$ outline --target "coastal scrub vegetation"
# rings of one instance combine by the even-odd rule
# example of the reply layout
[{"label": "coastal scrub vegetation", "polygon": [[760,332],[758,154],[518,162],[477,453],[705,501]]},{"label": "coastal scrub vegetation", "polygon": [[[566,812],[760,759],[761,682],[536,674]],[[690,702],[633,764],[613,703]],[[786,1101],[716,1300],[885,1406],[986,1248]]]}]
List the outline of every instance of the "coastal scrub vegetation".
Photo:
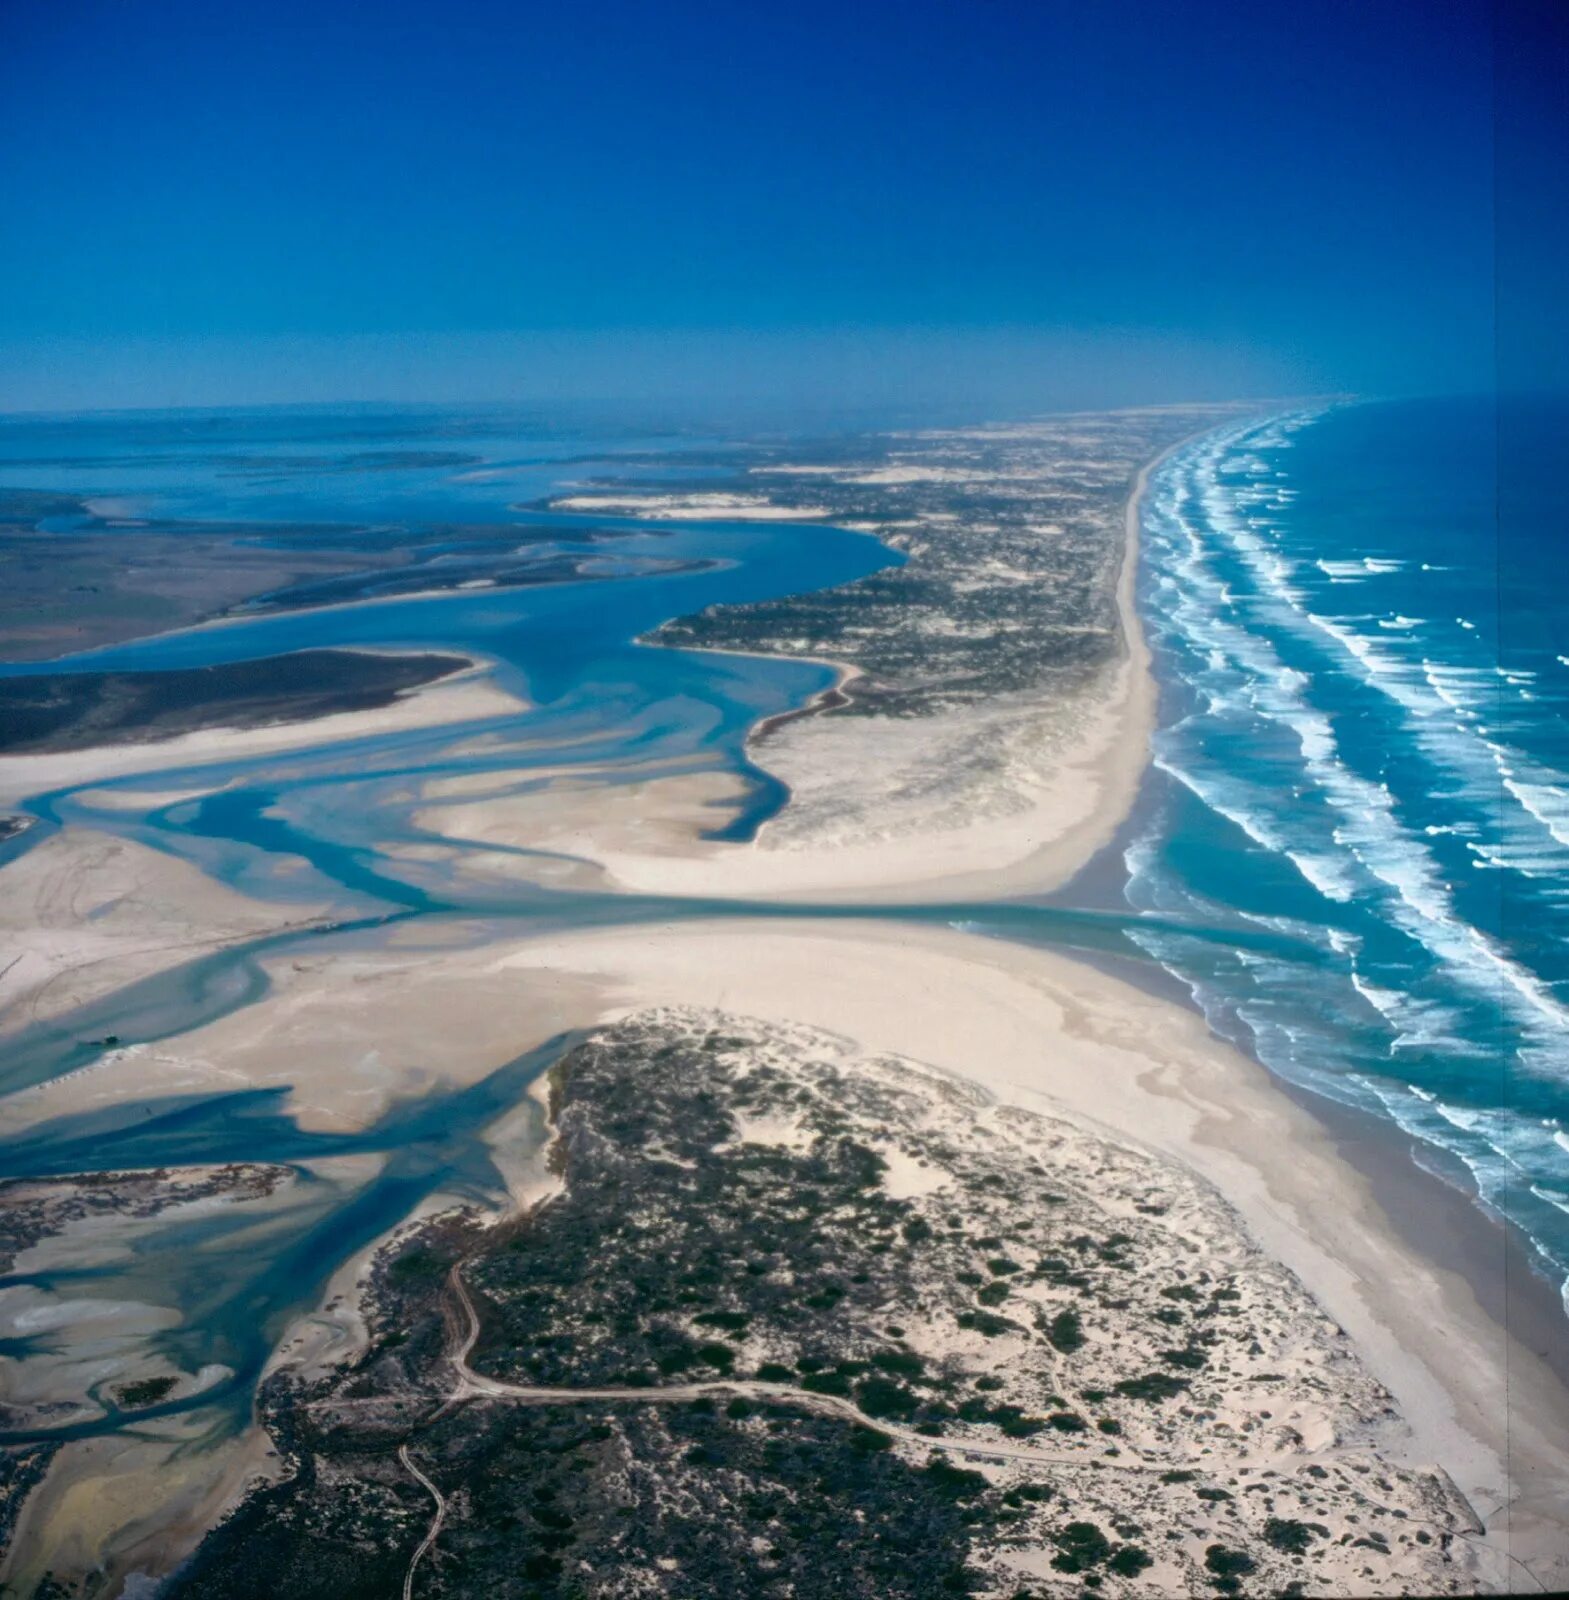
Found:
[{"label": "coastal scrub vegetation", "polygon": [[284,1465],[212,1533],[168,1592],[208,1600],[277,1594],[343,1600],[397,1593],[443,1496],[440,1526],[416,1573],[420,1597],[645,1595],[888,1599],[1052,1593],[1068,1578],[1096,1593],[1187,1592],[1464,1591],[1455,1513],[1440,1482],[1378,1458],[1363,1442],[1387,1413],[1386,1398],[1289,1275],[1265,1261],[1198,1180],[1063,1122],[991,1104],[973,1089],[894,1057],[867,1057],[811,1031],[685,1011],[649,1013],[602,1031],[564,1055],[548,1077],[556,1193],[508,1221],[460,1209],[409,1229],[378,1255],[367,1297],[368,1345],[349,1363],[309,1378],[280,1371],[262,1390],[262,1413]]}]

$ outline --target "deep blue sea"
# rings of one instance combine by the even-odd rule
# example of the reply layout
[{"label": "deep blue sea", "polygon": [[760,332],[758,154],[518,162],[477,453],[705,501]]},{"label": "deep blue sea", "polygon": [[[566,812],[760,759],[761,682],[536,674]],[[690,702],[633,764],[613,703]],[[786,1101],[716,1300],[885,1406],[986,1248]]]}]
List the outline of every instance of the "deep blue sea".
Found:
[{"label": "deep blue sea", "polygon": [[[1183,449],[1156,474],[1146,512],[1141,598],[1165,693],[1147,821],[1126,852],[1129,904],[1163,920],[1129,937],[1188,984],[1212,1026],[1293,1082],[1391,1119],[1416,1139],[1425,1165],[1470,1187],[1522,1228],[1555,1283],[1569,1277],[1569,532],[1569,495],[1560,466],[1569,410],[1563,402],[1454,402],[1344,404],[1226,428]],[[1211,936],[1225,927],[1282,934],[1278,948],[1223,950]]]}]

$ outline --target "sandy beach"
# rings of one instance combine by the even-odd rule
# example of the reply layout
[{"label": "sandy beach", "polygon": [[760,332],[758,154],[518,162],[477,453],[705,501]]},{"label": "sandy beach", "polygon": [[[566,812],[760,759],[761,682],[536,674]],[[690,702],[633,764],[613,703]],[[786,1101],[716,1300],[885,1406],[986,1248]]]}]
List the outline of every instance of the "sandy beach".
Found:
[{"label": "sandy beach", "polygon": [[1002,1102],[1069,1113],[1092,1127],[1193,1168],[1214,1186],[1266,1252],[1289,1267],[1353,1340],[1362,1358],[1392,1393],[1410,1429],[1410,1460],[1441,1463],[1495,1535],[1495,1544],[1549,1590],[1569,1579],[1562,1538],[1562,1509],[1569,1483],[1562,1442],[1569,1427],[1569,1404],[1560,1381],[1491,1320],[1464,1279],[1413,1256],[1392,1231],[1363,1177],[1341,1157],[1332,1138],[1250,1061],[1215,1042],[1198,1018],[1063,957],[944,930],[892,930],[874,923],[793,924],[725,922],[583,934],[531,944],[498,959],[504,970],[570,974],[606,985],[608,1005],[594,1020],[608,1020],[656,1005],[697,1003],[781,1023],[802,1022],[853,1038],[861,1048],[902,1054],[974,1081]]}]

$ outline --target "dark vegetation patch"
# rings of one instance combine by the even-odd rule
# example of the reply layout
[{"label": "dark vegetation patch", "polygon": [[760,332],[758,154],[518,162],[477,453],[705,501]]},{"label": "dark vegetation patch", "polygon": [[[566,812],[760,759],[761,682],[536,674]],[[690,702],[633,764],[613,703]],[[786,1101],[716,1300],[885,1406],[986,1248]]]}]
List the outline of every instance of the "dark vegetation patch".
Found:
[{"label": "dark vegetation patch", "polygon": [[[1169,1423],[1139,1413],[1210,1385],[1202,1334],[1180,1342],[1145,1320],[1136,1345],[1162,1364],[1104,1388],[1017,1388],[1006,1365],[1022,1342],[1050,1369],[1086,1342],[1079,1310],[1061,1307],[1030,1329],[977,1303],[975,1289],[1050,1276],[1071,1257],[1099,1290],[1114,1254],[1136,1259],[1127,1235],[1097,1243],[1073,1218],[1045,1237],[1014,1225],[1007,1206],[976,1205],[994,1232],[985,1239],[883,1186],[883,1162],[850,1078],[814,1064],[811,1086],[735,1034],[645,1022],[622,1024],[567,1053],[549,1075],[559,1192],[533,1213],[494,1228],[458,1213],[424,1223],[378,1255],[369,1294],[370,1347],[356,1364],[303,1387],[280,1373],[264,1389],[260,1408],[285,1464],[282,1481],[257,1490],[206,1540],[169,1600],[350,1600],[395,1594],[432,1516],[431,1496],[398,1460],[402,1445],[449,1498],[447,1519],[417,1578],[422,1599],[578,1600],[640,1584],[673,1600],[923,1600],[985,1588],[977,1557],[1016,1542],[1049,1541],[1055,1571],[1113,1594],[1153,1566],[1142,1524],[1153,1485],[1197,1484],[1189,1469],[1141,1475],[1125,1507],[1104,1458],[1119,1454],[1120,1434]],[[553,1388],[627,1387],[637,1397],[552,1407],[449,1399],[455,1263],[481,1320],[470,1364],[505,1383]],[[1044,1456],[1081,1462],[1053,1484],[993,1480],[942,1441],[962,1428],[996,1429],[972,1443],[1035,1439]],[[1194,1581],[1233,1594],[1258,1562],[1301,1561],[1302,1525],[1277,1519],[1251,1553],[1215,1543]],[[905,1343],[905,1325],[943,1317],[1007,1345],[993,1358],[925,1360]],[[786,1144],[743,1142],[737,1117],[789,1119],[803,1136]],[[1159,1490],[1183,1519],[1227,1490]],[[895,1444],[894,1433],[934,1440],[924,1462]],[[713,1387],[661,1401],[640,1393],[675,1385]],[[775,1392],[742,1394],[720,1386],[755,1377]],[[995,1269],[1033,1260],[1044,1245],[1061,1252],[1019,1272]],[[980,1170],[1007,1188],[1000,1162]]]},{"label": "dark vegetation patch", "polygon": [[153,1405],[164,1399],[177,1384],[178,1378],[174,1376],[158,1376],[125,1384],[113,1391],[114,1399],[119,1406],[125,1409],[138,1409]]},{"label": "dark vegetation patch", "polygon": [[[795,497],[827,511],[831,520],[883,523],[893,565],[854,582],[805,595],[711,608],[664,623],[649,637],[661,644],[833,658],[856,668],[831,714],[909,717],[1049,684],[1056,693],[1086,678],[1117,649],[1115,592],[1127,490],[1142,462],[1198,425],[1198,413],[1062,419],[1035,437],[951,439],[924,447],[931,460],[967,470],[967,481],[908,482],[894,485],[849,481],[880,460],[904,461],[911,442],[873,437],[851,440],[858,470],[842,481],[826,476],[771,480],[761,459],[728,485],[751,493],[763,489],[786,505]],[[1040,572],[1046,581],[1026,583],[984,577],[993,566]],[[834,447],[826,445],[816,461],[834,460]],[[944,518],[937,538],[928,515]]]},{"label": "dark vegetation patch", "polygon": [[340,650],[308,650],[264,659],[169,671],[41,674],[0,678],[0,751],[11,753],[69,750],[121,742],[160,740],[207,727],[253,727],[386,706],[404,693],[468,667],[467,658],[442,654],[396,655]]}]

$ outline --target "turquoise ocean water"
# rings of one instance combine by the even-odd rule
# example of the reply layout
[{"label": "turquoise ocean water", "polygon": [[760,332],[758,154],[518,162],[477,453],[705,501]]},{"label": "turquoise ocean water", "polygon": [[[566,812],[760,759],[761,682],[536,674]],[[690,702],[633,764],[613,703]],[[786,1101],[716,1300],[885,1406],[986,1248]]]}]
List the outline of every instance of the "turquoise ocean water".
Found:
[{"label": "turquoise ocean water", "polygon": [[[1569,407],[1540,401],[1505,406],[1460,401],[1345,405],[1225,428],[1180,451],[1155,478],[1146,517],[1141,597],[1165,698],[1146,822],[1126,851],[1128,903],[1166,921],[1130,937],[1188,985],[1211,1024],[1291,1081],[1391,1120],[1413,1137],[1424,1165],[1478,1194],[1525,1231],[1540,1269],[1559,1285],[1569,1276],[1569,642],[1565,579],[1569,501],[1557,464]],[[1222,949],[1208,936],[1223,927],[1280,933],[1282,950]],[[1203,928],[1201,941],[1171,923]]]}]

